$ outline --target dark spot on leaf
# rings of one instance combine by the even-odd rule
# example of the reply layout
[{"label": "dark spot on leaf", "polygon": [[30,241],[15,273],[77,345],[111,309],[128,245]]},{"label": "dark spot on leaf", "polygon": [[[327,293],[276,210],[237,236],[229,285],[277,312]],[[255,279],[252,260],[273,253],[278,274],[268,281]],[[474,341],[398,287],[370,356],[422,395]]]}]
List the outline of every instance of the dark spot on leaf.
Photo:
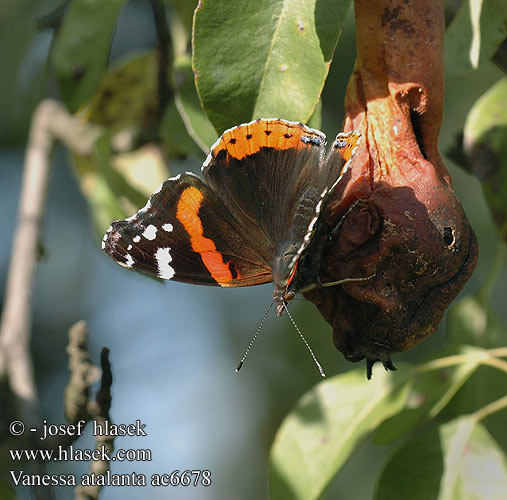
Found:
[{"label": "dark spot on leaf", "polygon": [[78,80],[79,80],[84,76],[85,72],[85,68],[84,68],[81,66],[75,66],[72,73],[72,79],[77,81]]}]

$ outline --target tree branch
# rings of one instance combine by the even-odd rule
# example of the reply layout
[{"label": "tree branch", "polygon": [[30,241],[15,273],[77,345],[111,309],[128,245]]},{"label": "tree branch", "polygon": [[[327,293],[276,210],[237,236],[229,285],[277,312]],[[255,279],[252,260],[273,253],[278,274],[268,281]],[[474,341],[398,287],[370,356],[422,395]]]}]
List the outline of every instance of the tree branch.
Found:
[{"label": "tree branch", "polygon": [[[55,139],[59,139],[71,149],[83,155],[90,154],[94,144],[100,133],[100,129],[70,115],[61,104],[53,100],[44,100],[38,105],[33,114],[25,158],[21,193],[6,288],[4,308],[0,324],[0,377],[6,377],[16,405],[19,417],[27,428],[39,427],[41,423],[40,405],[33,372],[33,364],[30,352],[30,332],[32,320],[32,307],[31,303],[34,273],[38,254],[39,237],[43,219],[51,162],[51,155]],[[48,499],[53,498],[50,488],[37,488],[33,490],[37,499]],[[44,467],[34,463],[32,467]]]}]

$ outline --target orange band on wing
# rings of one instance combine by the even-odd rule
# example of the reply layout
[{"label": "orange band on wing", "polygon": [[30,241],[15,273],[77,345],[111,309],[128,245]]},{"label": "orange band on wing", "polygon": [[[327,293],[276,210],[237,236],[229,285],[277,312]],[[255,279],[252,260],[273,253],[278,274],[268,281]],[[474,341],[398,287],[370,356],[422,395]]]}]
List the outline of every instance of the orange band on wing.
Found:
[{"label": "orange band on wing", "polygon": [[233,279],[232,273],[220,254],[217,250],[213,241],[203,235],[203,228],[198,213],[200,207],[203,199],[203,195],[197,188],[190,186],[185,189],[181,194],[177,207],[177,218],[189,235],[192,250],[200,254],[203,263],[213,278],[222,286],[230,286],[229,284]]},{"label": "orange band on wing", "polygon": [[[263,147],[275,148],[278,150],[297,149],[308,148],[323,141],[322,136],[298,123],[292,123],[281,120],[260,120],[249,124],[236,127],[224,133],[221,139],[213,150],[215,156],[221,151],[225,150],[231,156],[239,160],[256,153]],[[315,142],[310,141],[314,138]]]}]

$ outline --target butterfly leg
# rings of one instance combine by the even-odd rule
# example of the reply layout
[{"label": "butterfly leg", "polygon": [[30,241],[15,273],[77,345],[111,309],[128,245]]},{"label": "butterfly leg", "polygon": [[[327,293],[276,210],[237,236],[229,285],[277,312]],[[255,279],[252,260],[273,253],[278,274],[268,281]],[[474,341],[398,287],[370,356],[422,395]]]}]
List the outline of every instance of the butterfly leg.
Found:
[{"label": "butterfly leg", "polygon": [[320,282],[320,278],[317,278],[318,282],[316,285],[318,287],[329,287],[349,282],[367,281],[375,277],[376,273],[373,274],[367,277],[359,278],[343,278],[345,279],[324,283]]}]

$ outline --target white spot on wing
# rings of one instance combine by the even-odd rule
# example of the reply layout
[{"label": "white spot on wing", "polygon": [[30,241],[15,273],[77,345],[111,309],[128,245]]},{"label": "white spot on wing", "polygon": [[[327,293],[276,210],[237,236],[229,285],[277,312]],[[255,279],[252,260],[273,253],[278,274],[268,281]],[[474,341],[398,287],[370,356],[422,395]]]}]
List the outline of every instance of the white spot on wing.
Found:
[{"label": "white spot on wing", "polygon": [[162,229],[167,232],[171,232],[173,229],[173,225],[169,223],[167,223],[162,225]]},{"label": "white spot on wing", "polygon": [[133,266],[134,262],[134,261],[131,255],[127,253],[126,256],[125,261],[125,265],[127,268],[131,268]]},{"label": "white spot on wing", "polygon": [[165,248],[158,248],[155,254],[155,258],[157,262],[158,268],[158,277],[165,279],[171,279],[174,275],[175,271],[170,265],[172,258],[169,247]]},{"label": "white spot on wing", "polygon": [[394,125],[393,128],[394,133],[397,137],[398,133],[398,129],[397,125]]},{"label": "white spot on wing", "polygon": [[105,248],[105,242],[106,241],[102,240],[101,245],[102,250],[106,249]]},{"label": "white spot on wing", "polygon": [[127,248],[128,252],[129,251],[132,249],[132,245],[130,243]]},{"label": "white spot on wing", "polygon": [[138,243],[141,239],[142,238],[138,235],[134,236],[132,241],[135,243]]},{"label": "white spot on wing", "polygon": [[142,234],[143,237],[149,240],[153,240],[156,238],[157,228],[153,225],[151,224],[147,226]]}]

